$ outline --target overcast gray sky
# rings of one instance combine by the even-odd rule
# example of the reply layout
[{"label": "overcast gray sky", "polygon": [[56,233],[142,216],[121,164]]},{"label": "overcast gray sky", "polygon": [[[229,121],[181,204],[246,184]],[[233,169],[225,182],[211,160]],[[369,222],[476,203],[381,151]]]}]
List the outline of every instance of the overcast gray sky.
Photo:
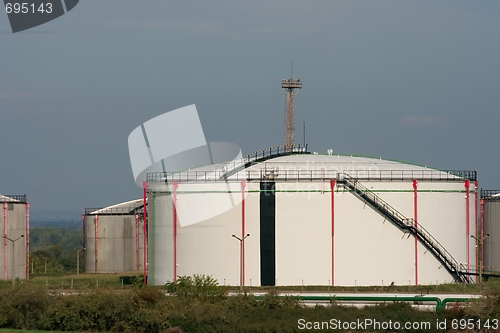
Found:
[{"label": "overcast gray sky", "polygon": [[86,207],[100,207],[139,197],[143,194],[134,182],[128,154],[127,139],[132,130],[144,122],[167,111],[196,103],[207,141],[233,142],[241,146],[244,154],[283,142],[285,97],[280,87],[282,78],[290,77],[290,61],[294,64],[293,77],[303,80],[303,88],[296,96],[296,137],[302,141],[302,122],[307,122],[307,141],[311,150],[325,153],[330,147],[337,153],[371,155],[417,163],[443,169],[478,170],[480,188],[500,189],[498,137],[500,94],[500,1],[372,1],[296,0],[254,1],[82,0],[72,11],[53,21],[21,33],[12,34],[6,14],[0,12],[0,194],[27,194],[33,210],[54,209],[82,210]]}]

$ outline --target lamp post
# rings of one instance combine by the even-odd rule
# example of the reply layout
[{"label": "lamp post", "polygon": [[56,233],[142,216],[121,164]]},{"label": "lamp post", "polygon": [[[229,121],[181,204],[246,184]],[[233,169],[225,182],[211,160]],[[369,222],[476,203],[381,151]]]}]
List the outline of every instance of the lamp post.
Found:
[{"label": "lamp post", "polygon": [[84,248],[77,250],[77,278],[79,278],[79,262],[80,254],[79,256],[80,251],[85,251],[85,248]]},{"label": "lamp post", "polygon": [[478,249],[479,257],[479,285],[480,293],[482,290],[482,273],[483,269],[482,254],[481,256],[484,240],[491,234],[487,233],[485,237],[479,238],[475,237],[477,236],[471,235],[471,238],[474,238],[476,241]]},{"label": "lamp post", "polygon": [[237,236],[233,234],[232,236],[240,242],[240,289],[242,292],[244,283],[243,278],[244,272],[244,268],[243,261],[244,263],[243,252],[243,242],[246,238],[250,236],[250,234],[246,234],[243,238],[237,237]]},{"label": "lamp post", "polygon": [[46,257],[44,258],[45,262],[44,266],[45,268],[45,274],[47,274],[47,258]]},{"label": "lamp post", "polygon": [[11,267],[12,281],[12,285],[14,288],[15,282],[14,263],[15,256],[14,255],[14,246],[16,241],[24,237],[24,235],[22,235],[15,239],[12,239],[8,237],[5,235],[2,237],[8,240],[12,243]]}]

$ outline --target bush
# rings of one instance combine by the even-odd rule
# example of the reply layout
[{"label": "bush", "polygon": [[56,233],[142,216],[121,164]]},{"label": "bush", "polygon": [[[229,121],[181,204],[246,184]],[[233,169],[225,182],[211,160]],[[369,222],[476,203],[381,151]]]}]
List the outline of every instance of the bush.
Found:
[{"label": "bush", "polygon": [[268,293],[263,299],[259,305],[267,309],[287,309],[299,307],[299,301],[297,298],[290,296],[284,296],[286,297],[279,296],[277,292],[273,290]]},{"label": "bush", "polygon": [[71,331],[81,331],[90,330],[107,331],[126,328],[128,325],[124,322],[134,310],[134,303],[130,293],[115,293],[104,291],[98,291],[90,294],[60,295],[55,297],[53,306],[49,308],[42,321],[44,325],[44,329],[50,330]]},{"label": "bush", "polygon": [[189,298],[207,301],[207,300],[214,301],[218,301],[225,298],[227,291],[225,287],[219,286],[217,280],[216,280],[210,276],[202,275],[195,275],[193,277],[189,276],[179,276],[177,280],[166,284],[166,289],[169,294],[177,296],[184,299]]},{"label": "bush", "polygon": [[0,294],[0,327],[12,327],[26,329],[32,329],[36,328],[37,323],[47,309],[49,305],[50,298],[45,289],[42,287],[30,285],[21,285],[11,289],[3,290]]},{"label": "bush", "polygon": [[42,328],[48,330],[73,331],[88,331],[135,332],[158,332],[170,326],[164,313],[155,306],[163,296],[160,291],[149,288],[122,292],[110,291],[98,291],[89,294],[61,295],[55,297],[53,306],[49,308],[41,322],[43,323]]},{"label": "bush", "polygon": [[162,291],[152,287],[148,286],[147,286],[138,291],[138,294],[141,300],[145,301],[148,305],[152,305],[157,304],[160,300],[164,298],[165,296]]},{"label": "bush", "polygon": [[135,287],[143,287],[144,285],[144,276],[142,275],[137,275],[133,276],[121,276],[119,277],[120,281],[123,281],[123,285],[131,285]]},{"label": "bush", "polygon": [[490,289],[482,299],[467,307],[463,305],[439,312],[424,312],[414,309],[407,303],[394,303],[380,304],[361,309],[333,304],[327,306],[305,307],[294,297],[281,297],[274,291],[263,297],[244,294],[227,297],[225,289],[220,287],[211,277],[201,276],[180,277],[178,281],[168,284],[167,288],[174,296],[164,296],[164,290],[150,286],[112,291],[97,289],[91,292],[80,292],[76,294],[65,294],[49,295],[45,288],[24,284],[0,291],[0,327],[24,329],[36,329],[72,331],[129,332],[165,333],[170,332],[224,333],[237,332],[247,333],[260,332],[296,332],[298,318],[321,322],[333,318],[343,321],[371,318],[378,321],[423,322],[455,318],[497,318],[500,314],[500,293]]}]

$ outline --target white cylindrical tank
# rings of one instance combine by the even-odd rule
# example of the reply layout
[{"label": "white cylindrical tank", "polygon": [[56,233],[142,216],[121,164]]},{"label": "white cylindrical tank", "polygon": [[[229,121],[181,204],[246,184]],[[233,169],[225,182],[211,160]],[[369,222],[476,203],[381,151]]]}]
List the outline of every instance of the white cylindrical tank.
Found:
[{"label": "white cylindrical tank", "polygon": [[489,234],[489,236],[484,239],[484,272],[500,272],[500,260],[499,256],[500,250],[500,190],[481,190],[481,203],[482,221],[484,228],[484,232],[483,237]]},{"label": "white cylindrical tank", "polygon": [[172,175],[151,174],[148,178],[148,231],[148,281],[158,286],[183,275],[203,274],[213,276],[222,285],[340,285],[344,286],[430,284],[467,280],[467,272],[475,266],[475,248],[470,236],[474,234],[476,214],[474,200],[477,189],[475,172],[447,172],[420,166],[374,158],[352,156],[296,154],[281,151],[246,161],[246,168],[230,171],[232,166],[211,165]]},{"label": "white cylindrical tank", "polygon": [[0,279],[9,280],[13,278],[26,279],[29,275],[29,204],[26,200],[26,195],[0,195],[0,207],[2,214],[1,218],[2,224],[2,240],[0,254]]},{"label": "white cylindrical tank", "polygon": [[85,271],[96,273],[132,272],[143,270],[144,245],[143,230],[143,199],[138,199],[99,209],[91,208],[87,208],[83,217],[83,221],[85,257]]}]

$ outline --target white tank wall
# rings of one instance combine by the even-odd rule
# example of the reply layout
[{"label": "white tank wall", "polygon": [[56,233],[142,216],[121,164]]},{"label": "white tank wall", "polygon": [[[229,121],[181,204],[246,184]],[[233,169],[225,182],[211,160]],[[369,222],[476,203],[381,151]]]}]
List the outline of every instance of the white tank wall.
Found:
[{"label": "white tank wall", "polygon": [[[137,270],[137,264],[136,249],[138,252],[138,265],[139,270],[143,270],[143,237],[142,239],[143,229],[142,218],[139,219],[139,248],[137,249],[136,242],[136,215],[98,215],[98,235],[97,256],[96,258],[95,234],[95,225],[96,215],[85,215],[85,244],[86,250],[84,255],[85,259],[85,272],[107,273],[122,272],[132,272]],[[96,269],[96,260],[97,258],[97,272]]]},{"label": "white tank wall", "polygon": [[170,194],[156,194],[155,196],[151,195],[148,198],[148,217],[147,221],[148,233],[148,255],[147,264],[148,284],[159,285],[164,284],[169,280],[173,280],[173,222],[173,206]]},{"label": "white tank wall", "polygon": [[[349,192],[343,192],[341,185],[335,195],[335,285],[377,285],[394,283],[400,285],[415,284],[415,252],[414,237],[408,237],[362,201]],[[276,183],[276,279],[278,285],[326,285],[331,282],[331,196],[329,180],[324,182]],[[185,227],[178,226],[177,245],[177,275],[205,274],[214,276],[221,284],[239,285],[239,242],[230,235],[241,236],[241,203],[231,209],[206,221]],[[467,263],[466,203],[463,182],[419,182],[418,187],[418,220],[454,257],[460,263]],[[171,194],[150,193],[149,219],[149,282],[158,285],[173,280],[173,202]],[[252,235],[245,240],[246,275],[245,284],[260,285],[260,210],[259,183],[247,183],[246,210],[246,232]],[[179,217],[189,216],[188,212],[198,209],[199,200],[203,200],[205,206],[217,206],[221,200],[227,200],[227,193],[204,193],[214,187],[211,183],[182,184],[177,189],[177,207]],[[413,217],[413,187],[411,182],[362,182],[407,217]],[[430,284],[452,282],[452,278],[432,254],[419,244],[418,249],[419,284]],[[471,192],[470,205],[470,233],[474,234],[475,223],[474,196]],[[475,265],[475,244],[470,244],[470,265]],[[233,193],[233,200],[242,194]],[[309,191],[313,190],[318,192],[296,192],[296,190]],[[158,189],[163,185],[154,184]]]},{"label": "white tank wall", "polygon": [[[7,203],[7,210],[4,211],[3,202],[0,202],[0,210],[1,214],[0,218],[2,231],[2,236],[5,232],[4,227],[5,223],[4,218],[4,213],[6,213],[7,221],[6,220],[7,237],[14,240],[24,234],[24,237],[14,242],[14,278],[26,279],[27,269],[27,240],[26,217],[26,203]],[[12,280],[12,243],[11,241],[0,238],[0,279]],[[9,204],[12,209],[9,211]],[[6,266],[5,263],[5,256],[6,258]]]},{"label": "white tank wall", "polygon": [[[277,285],[299,285],[303,283],[310,285],[327,285],[331,275],[331,242],[330,193],[325,192],[324,194],[314,192],[306,193],[288,192],[298,190],[322,190],[321,184],[304,182],[305,183],[276,183],[276,234],[276,279]],[[325,189],[329,188],[330,184],[325,184]],[[256,222],[259,223],[259,215]]]},{"label": "white tank wall", "polygon": [[388,285],[393,281],[397,284],[407,284],[409,279],[414,281],[414,242],[412,237],[408,238],[391,223],[363,202],[355,197],[349,192],[335,193],[335,204],[336,208],[335,217],[335,285],[342,285]]},{"label": "white tank wall", "polygon": [[[239,285],[239,251],[240,243],[232,235],[241,236],[241,203],[228,211],[199,223],[194,224],[183,227],[178,226],[177,243],[177,276],[200,274],[211,275],[218,280],[220,284]],[[174,279],[173,230],[173,200],[170,194],[155,193],[154,197],[151,193],[148,198],[150,204],[149,208],[148,229],[149,241],[148,258],[148,281],[156,285],[164,284]],[[246,233],[252,235],[245,240],[247,284],[260,285],[259,217],[258,213],[259,195],[251,192],[246,199],[247,215]],[[190,193],[178,194],[177,209],[179,219],[186,218],[188,212],[197,209],[198,200],[203,200],[205,204],[212,203],[214,207],[227,200],[228,193]],[[180,185],[179,190],[189,191],[195,188],[201,188],[197,185]],[[259,184],[249,184],[248,189],[254,188],[258,190]]]},{"label": "white tank wall", "polygon": [[485,200],[484,207],[484,234],[489,234],[491,235],[484,240],[484,271],[500,271],[500,200],[495,201]]},{"label": "white tank wall", "polygon": [[[348,235],[359,234],[361,238],[358,242],[365,250],[357,256],[361,261],[369,252],[371,260],[364,260],[371,266],[367,275],[378,284],[383,283],[408,284],[415,284],[415,242],[414,237],[408,237],[400,231],[382,216],[359,200],[353,202],[353,194],[343,192],[339,199],[336,212],[344,215],[345,220],[336,217],[336,225],[340,228],[346,227],[345,232],[337,231],[336,235],[340,242],[356,242],[356,237]],[[418,182],[418,222],[442,244],[453,256],[460,263],[467,263],[467,256],[466,213],[464,193],[449,193],[437,191],[463,191],[463,183],[440,183]],[[414,217],[414,195],[412,182],[365,182],[364,184],[409,219]],[[419,284],[429,284],[451,282],[452,278],[430,252],[419,243],[418,248],[418,274]],[[347,276],[363,276],[360,271]],[[351,211],[356,211],[359,217],[355,218],[351,215]],[[349,265],[350,259],[345,257],[346,265]],[[353,268],[347,268],[339,271],[349,271]],[[471,256],[470,260],[475,260],[475,256]],[[360,284],[372,284],[366,281]],[[354,220],[349,226],[349,219]],[[347,226],[342,225],[343,221]],[[337,261],[342,262],[338,257]],[[344,284],[337,279],[340,284]]]}]

